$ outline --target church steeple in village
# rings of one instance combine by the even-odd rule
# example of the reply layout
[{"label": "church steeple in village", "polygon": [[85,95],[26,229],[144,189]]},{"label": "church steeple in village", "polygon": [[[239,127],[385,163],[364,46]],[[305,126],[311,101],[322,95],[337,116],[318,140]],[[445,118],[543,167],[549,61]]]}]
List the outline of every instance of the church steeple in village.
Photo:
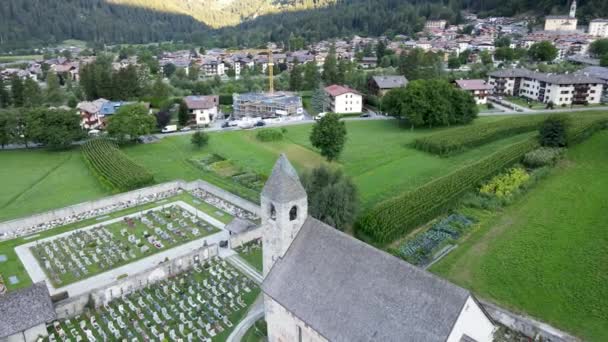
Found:
[{"label": "church steeple in village", "polygon": [[569,17],[571,18],[575,18],[576,16],[576,11],[577,7],[576,0],[573,0],[570,7]]},{"label": "church steeple in village", "polygon": [[274,167],[271,174],[264,187],[261,194],[261,211],[262,225],[264,230],[263,237],[263,275],[266,276],[276,261],[284,255],[307,218],[307,194],[299,179],[298,174],[285,155],[281,154]]}]

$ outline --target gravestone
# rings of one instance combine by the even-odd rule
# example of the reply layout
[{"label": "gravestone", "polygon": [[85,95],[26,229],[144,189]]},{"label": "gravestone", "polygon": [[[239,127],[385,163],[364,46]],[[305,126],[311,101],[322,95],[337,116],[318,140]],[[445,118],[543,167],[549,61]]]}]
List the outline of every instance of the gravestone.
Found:
[{"label": "gravestone", "polygon": [[9,277],[9,283],[13,285],[18,284],[19,282],[19,281],[18,277],[13,275]]},{"label": "gravestone", "polygon": [[0,263],[5,262],[8,260],[7,256],[2,254],[1,256],[0,254]]}]

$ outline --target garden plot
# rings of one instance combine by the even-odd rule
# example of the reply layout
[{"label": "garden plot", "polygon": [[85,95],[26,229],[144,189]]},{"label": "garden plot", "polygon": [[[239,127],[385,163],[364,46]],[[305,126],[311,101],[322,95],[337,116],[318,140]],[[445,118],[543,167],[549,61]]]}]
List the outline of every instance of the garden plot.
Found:
[{"label": "garden plot", "polygon": [[208,235],[218,231],[214,225],[192,213],[177,202],[131,215],[112,220],[55,237],[39,241],[30,247],[31,252],[40,266],[54,286],[63,286],[134,261],[159,252]]},{"label": "garden plot", "polygon": [[215,258],[196,266],[193,270],[136,291],[99,308],[69,319],[54,322],[47,326],[49,337],[43,341],[77,341],[82,340],[95,341],[118,340],[141,341],[202,341],[225,340],[244,315],[261,290],[253,281],[244,276],[223,260]]}]

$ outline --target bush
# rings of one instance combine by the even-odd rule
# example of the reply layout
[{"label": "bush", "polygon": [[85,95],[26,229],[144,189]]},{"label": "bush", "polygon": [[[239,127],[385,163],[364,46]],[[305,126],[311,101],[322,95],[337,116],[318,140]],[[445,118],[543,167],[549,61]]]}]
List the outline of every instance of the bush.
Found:
[{"label": "bush", "polygon": [[117,148],[112,141],[104,139],[96,139],[89,141],[82,145],[82,151],[86,162],[93,172],[99,177],[100,181],[114,190],[125,191],[142,187],[150,184],[154,182],[153,176],[143,167],[133,162],[130,158]]},{"label": "bush", "polygon": [[536,168],[555,164],[555,162],[563,156],[564,149],[560,148],[542,147],[528,153],[524,156],[523,163],[528,167],[532,168]]},{"label": "bush", "polygon": [[567,127],[567,118],[564,116],[553,116],[546,119],[542,124],[539,130],[539,141],[542,146],[549,147],[563,147],[567,146],[567,137],[566,133]]},{"label": "bush", "polygon": [[480,189],[480,193],[489,196],[495,196],[499,198],[510,196],[525,183],[529,180],[530,176],[522,167],[515,167],[502,174],[495,176],[492,180],[485,184]]},{"label": "bush", "polygon": [[266,142],[279,141],[283,139],[283,135],[282,131],[275,129],[262,129],[257,132],[256,137],[259,141]]},{"label": "bush", "polygon": [[473,189],[484,180],[494,175],[509,166],[521,160],[525,154],[538,146],[536,139],[527,139],[521,142],[510,145],[491,155],[477,162],[462,168],[426,184],[416,189],[380,203],[359,218],[356,224],[357,233],[362,233],[380,243],[387,243],[409,232],[420,225],[425,223],[449,209],[467,192]]},{"label": "bush", "polygon": [[442,155],[458,152],[468,148],[480,146],[493,141],[519,134],[533,131],[539,128],[546,116],[540,115],[535,116],[521,117],[506,119],[488,123],[471,126],[466,126],[440,132],[416,139],[414,142],[414,147],[420,150],[431,153]]},{"label": "bush", "polygon": [[233,103],[233,98],[232,94],[220,94],[219,97],[219,104],[222,105],[232,105]]}]

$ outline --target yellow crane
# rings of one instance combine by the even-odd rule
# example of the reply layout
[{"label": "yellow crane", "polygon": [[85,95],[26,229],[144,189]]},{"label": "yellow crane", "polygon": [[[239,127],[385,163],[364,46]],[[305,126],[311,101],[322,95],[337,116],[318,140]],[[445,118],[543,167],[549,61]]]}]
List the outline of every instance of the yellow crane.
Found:
[{"label": "yellow crane", "polygon": [[274,87],[273,70],[274,65],[273,60],[272,50],[270,47],[268,50],[268,64],[267,68],[269,69],[269,92],[271,95],[274,91]]}]

